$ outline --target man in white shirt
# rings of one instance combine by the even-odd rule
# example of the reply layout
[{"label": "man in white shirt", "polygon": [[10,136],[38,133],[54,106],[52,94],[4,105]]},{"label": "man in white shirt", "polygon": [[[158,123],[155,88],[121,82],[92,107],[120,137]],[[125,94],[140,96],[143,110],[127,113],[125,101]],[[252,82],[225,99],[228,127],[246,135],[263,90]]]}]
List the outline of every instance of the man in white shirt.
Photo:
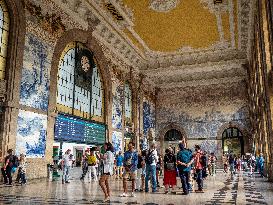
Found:
[{"label": "man in white shirt", "polygon": [[71,169],[73,159],[73,155],[69,154],[72,152],[70,151],[72,150],[68,149],[63,156],[62,161],[63,172],[62,183],[70,183],[69,180],[70,169]]},{"label": "man in white shirt", "polygon": [[156,165],[158,161],[158,157],[156,149],[155,143],[152,143],[145,159],[146,163],[146,170],[145,187],[145,192],[149,192],[149,183],[148,183],[151,178],[152,184],[152,192],[156,192],[156,185],[157,187],[156,178]]}]

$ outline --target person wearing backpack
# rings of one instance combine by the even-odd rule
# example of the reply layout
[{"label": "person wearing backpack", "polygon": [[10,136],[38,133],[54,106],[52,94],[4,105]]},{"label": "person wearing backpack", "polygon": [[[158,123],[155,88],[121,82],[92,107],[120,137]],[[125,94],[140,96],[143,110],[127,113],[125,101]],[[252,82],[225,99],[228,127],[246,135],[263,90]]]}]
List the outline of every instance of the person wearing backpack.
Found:
[{"label": "person wearing backpack", "polygon": [[134,190],[135,192],[135,181],[137,173],[138,155],[134,148],[135,145],[134,142],[129,142],[128,147],[129,148],[124,154],[124,158],[123,163],[124,167],[123,180],[123,185],[124,193],[119,196],[123,197],[127,197],[127,181],[128,177],[130,177],[132,181],[132,188],[131,197],[135,197]]},{"label": "person wearing backpack", "polygon": [[172,187],[172,191],[174,191],[174,189],[177,183],[176,180],[176,158],[174,154],[173,155],[172,150],[173,149],[169,148],[165,150],[164,163],[164,178],[165,194],[168,194],[170,186]]},{"label": "person wearing backpack", "polygon": [[2,174],[4,178],[4,183],[9,186],[12,186],[12,172],[17,168],[18,164],[18,158],[16,156],[12,154],[14,150],[10,149],[6,152],[9,154],[5,157],[4,164],[5,165],[1,168]]},{"label": "person wearing backpack", "polygon": [[193,162],[193,157],[192,152],[188,149],[186,149],[184,143],[179,143],[179,147],[180,151],[177,154],[177,166],[179,171],[179,175],[181,180],[183,191],[183,195],[188,195],[189,193],[190,188],[191,190],[190,179],[191,165]]},{"label": "person wearing backpack", "polygon": [[152,191],[153,193],[157,191],[156,188],[157,184],[156,183],[156,166],[158,159],[158,157],[156,149],[155,143],[152,143],[145,159],[146,165],[146,169],[145,186],[145,192],[149,192],[149,183],[148,183],[151,178],[152,184]]},{"label": "person wearing backpack", "polygon": [[196,174],[196,181],[198,185],[198,189],[196,190],[195,191],[195,192],[199,192],[202,193],[203,191],[203,173],[202,156],[203,154],[199,145],[195,145],[194,162],[195,162],[194,165],[195,170]]}]

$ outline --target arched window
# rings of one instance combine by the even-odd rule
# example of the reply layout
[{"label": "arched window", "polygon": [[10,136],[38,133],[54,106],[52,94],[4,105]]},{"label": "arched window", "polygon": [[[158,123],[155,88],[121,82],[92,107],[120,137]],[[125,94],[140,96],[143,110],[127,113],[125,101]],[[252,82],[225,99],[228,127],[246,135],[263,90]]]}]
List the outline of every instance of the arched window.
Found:
[{"label": "arched window", "polygon": [[60,112],[77,116],[87,119],[90,119],[102,122],[104,121],[103,115],[104,111],[104,95],[101,77],[97,64],[92,52],[87,49],[81,43],[73,42],[68,44],[62,54],[59,64],[58,78],[57,89],[57,110]]},{"label": "arched window", "polygon": [[131,87],[129,83],[130,82],[126,82],[125,84],[125,88],[124,92],[125,96],[125,117],[131,121],[132,119],[132,92]]},{"label": "arched window", "polygon": [[170,129],[172,130],[168,130],[164,137],[164,141],[177,141],[182,140],[182,136],[181,132],[175,129]]},{"label": "arched window", "polygon": [[5,77],[6,58],[7,56],[8,39],[9,31],[9,15],[8,10],[6,4],[4,0],[0,0],[0,79],[4,79]]}]

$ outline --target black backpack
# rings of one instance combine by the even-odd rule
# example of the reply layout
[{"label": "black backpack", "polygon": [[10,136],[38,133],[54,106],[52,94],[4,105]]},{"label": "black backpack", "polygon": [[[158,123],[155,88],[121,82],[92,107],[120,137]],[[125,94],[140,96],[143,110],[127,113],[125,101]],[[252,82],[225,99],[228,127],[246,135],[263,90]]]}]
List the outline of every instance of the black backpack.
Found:
[{"label": "black backpack", "polygon": [[206,155],[202,155],[200,159],[200,162],[203,167],[207,167],[207,156]]},{"label": "black backpack", "polygon": [[152,164],[155,158],[153,152],[154,151],[149,150],[149,151],[145,159],[147,165],[148,163],[149,165]]},{"label": "black backpack", "polygon": [[19,163],[19,162],[18,158],[14,155],[11,155],[9,158],[9,166],[12,167],[18,167]]}]

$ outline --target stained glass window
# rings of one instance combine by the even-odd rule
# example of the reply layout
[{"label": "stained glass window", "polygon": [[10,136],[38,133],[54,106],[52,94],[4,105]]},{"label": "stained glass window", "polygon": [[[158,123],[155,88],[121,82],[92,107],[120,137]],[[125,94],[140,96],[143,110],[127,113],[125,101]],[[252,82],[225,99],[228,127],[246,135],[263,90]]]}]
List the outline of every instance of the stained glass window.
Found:
[{"label": "stained glass window", "polygon": [[0,79],[4,79],[5,77],[6,58],[7,56],[8,39],[9,31],[9,15],[7,7],[4,0],[0,0]]},{"label": "stained glass window", "polygon": [[73,42],[66,46],[59,63],[58,81],[57,98],[57,108],[59,112],[70,114],[84,118],[91,119],[103,122],[103,90],[102,83],[99,70],[96,65],[95,60],[93,54],[80,43]]}]

